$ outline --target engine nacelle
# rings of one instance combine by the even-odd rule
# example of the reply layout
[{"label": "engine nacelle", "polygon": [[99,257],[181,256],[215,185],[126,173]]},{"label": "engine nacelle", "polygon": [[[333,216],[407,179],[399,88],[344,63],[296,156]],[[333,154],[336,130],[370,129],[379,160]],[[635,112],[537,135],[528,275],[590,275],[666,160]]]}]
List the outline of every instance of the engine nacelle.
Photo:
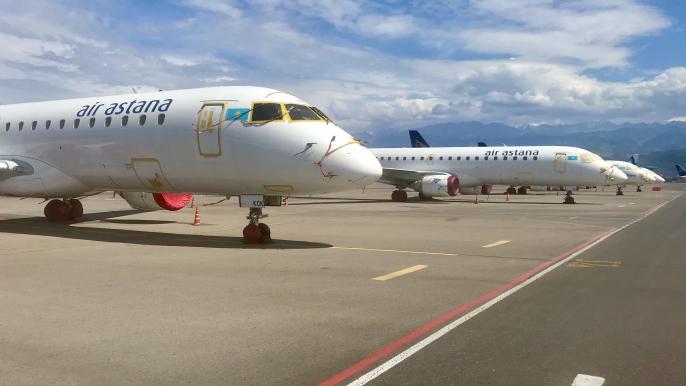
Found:
[{"label": "engine nacelle", "polygon": [[430,176],[425,176],[416,184],[417,190],[422,196],[431,197],[443,197],[456,196],[459,192],[460,188],[458,179],[456,176],[446,175],[428,175]]},{"label": "engine nacelle", "polygon": [[134,209],[147,210],[160,210],[177,211],[188,205],[188,204],[193,198],[192,194],[173,193],[159,193],[137,192],[119,192],[120,196]]}]

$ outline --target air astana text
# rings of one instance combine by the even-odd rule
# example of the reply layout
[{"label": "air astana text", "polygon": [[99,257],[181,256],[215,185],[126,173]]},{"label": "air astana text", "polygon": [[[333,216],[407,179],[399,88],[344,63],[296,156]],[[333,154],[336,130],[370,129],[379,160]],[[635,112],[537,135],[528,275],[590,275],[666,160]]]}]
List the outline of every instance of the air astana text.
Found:
[{"label": "air astana text", "polygon": [[[135,113],[164,112],[168,111],[173,101],[172,99],[165,99],[163,100],[152,100],[148,101],[142,100],[133,100],[129,102],[112,103],[104,109],[104,115],[114,115]],[[80,117],[94,116],[106,105],[99,102],[92,105],[85,105],[77,112],[77,116]]]},{"label": "air astana text", "polygon": [[515,150],[489,150],[484,153],[485,156],[495,156],[499,155],[504,156],[539,156],[539,150],[519,150],[513,149]]}]

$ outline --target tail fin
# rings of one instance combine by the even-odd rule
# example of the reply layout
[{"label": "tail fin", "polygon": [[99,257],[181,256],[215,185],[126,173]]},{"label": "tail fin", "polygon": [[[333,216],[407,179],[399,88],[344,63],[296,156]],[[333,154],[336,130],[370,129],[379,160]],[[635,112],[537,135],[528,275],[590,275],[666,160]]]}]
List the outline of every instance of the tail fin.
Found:
[{"label": "tail fin", "polygon": [[411,145],[413,147],[431,147],[417,130],[410,130],[409,133]]},{"label": "tail fin", "polygon": [[677,164],[675,166],[677,170],[680,177],[686,177],[686,171],[681,165]]},{"label": "tail fin", "polygon": [[478,142],[478,147],[488,147],[488,145],[484,142]]},{"label": "tail fin", "polygon": [[632,154],[629,160],[630,163],[637,166],[638,164],[638,154]]}]

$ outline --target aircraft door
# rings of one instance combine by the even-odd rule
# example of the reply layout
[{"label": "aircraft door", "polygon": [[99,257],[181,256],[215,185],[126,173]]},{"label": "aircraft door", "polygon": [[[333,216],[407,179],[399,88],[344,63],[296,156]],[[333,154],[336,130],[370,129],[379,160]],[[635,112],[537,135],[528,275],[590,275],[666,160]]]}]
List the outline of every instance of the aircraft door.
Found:
[{"label": "aircraft door", "polygon": [[207,157],[217,157],[222,155],[221,136],[225,107],[225,103],[221,102],[210,102],[203,104],[202,108],[199,110],[195,129],[198,149],[200,155]]},{"label": "aircraft door", "polygon": [[560,173],[565,173],[566,171],[566,153],[556,153],[555,156],[555,172]]}]

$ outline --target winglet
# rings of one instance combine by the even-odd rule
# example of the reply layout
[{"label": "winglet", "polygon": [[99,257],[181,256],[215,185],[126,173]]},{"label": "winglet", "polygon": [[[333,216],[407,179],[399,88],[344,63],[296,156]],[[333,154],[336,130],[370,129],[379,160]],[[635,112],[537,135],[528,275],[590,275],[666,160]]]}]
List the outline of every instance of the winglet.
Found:
[{"label": "winglet", "polygon": [[422,147],[431,147],[417,130],[409,130],[410,141],[413,148]]}]

